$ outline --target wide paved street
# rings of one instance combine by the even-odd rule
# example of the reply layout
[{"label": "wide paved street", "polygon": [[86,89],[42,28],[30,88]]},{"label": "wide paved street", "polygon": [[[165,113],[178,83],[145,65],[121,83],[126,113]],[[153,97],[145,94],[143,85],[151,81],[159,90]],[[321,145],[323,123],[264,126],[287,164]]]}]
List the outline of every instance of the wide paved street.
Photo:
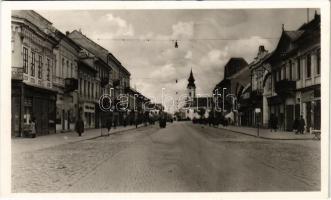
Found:
[{"label": "wide paved street", "polygon": [[[157,125],[140,128],[119,133],[111,136],[69,143],[28,152],[13,153],[12,158],[12,192],[202,192],[217,191],[221,192],[230,191],[315,191],[320,190],[320,142],[315,140],[282,141],[261,139],[233,132],[201,125],[196,125],[189,122],[175,122],[164,129],[160,129]],[[19,148],[19,146],[12,146],[12,148]]]}]

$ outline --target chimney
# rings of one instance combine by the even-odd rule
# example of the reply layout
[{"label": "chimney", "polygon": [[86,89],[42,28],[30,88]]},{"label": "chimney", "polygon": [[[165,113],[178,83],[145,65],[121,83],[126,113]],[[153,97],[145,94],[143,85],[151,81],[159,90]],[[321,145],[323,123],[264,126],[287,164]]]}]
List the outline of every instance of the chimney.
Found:
[{"label": "chimney", "polygon": [[317,18],[318,14],[317,15],[317,10],[315,10],[314,18]]},{"label": "chimney", "polygon": [[282,24],[282,31],[284,31],[284,24]]},{"label": "chimney", "polygon": [[261,53],[265,51],[265,49],[264,45],[260,45],[259,48],[259,53]]},{"label": "chimney", "polygon": [[66,31],[66,36],[68,36],[70,32],[68,31]]}]

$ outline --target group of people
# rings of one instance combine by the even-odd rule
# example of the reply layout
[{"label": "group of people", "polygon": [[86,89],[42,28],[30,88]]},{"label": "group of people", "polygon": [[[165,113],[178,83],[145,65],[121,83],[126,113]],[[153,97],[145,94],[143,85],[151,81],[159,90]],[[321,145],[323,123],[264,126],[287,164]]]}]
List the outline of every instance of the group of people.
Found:
[{"label": "group of people", "polygon": [[[148,124],[153,125],[158,120],[160,124],[160,127],[163,128],[166,126],[166,122],[168,121],[166,113],[162,112],[161,112],[157,115],[146,111],[145,113],[134,112],[130,118],[128,116],[124,116],[122,125],[125,127],[125,126],[130,125],[135,125],[138,129],[138,125],[143,123],[146,127]],[[111,115],[112,116],[108,116],[105,122],[105,127],[107,128],[108,134],[112,128],[116,129],[117,125],[117,120]],[[79,117],[75,125],[75,130],[78,134],[80,137],[84,131],[84,123],[81,117]]]},{"label": "group of people", "polygon": [[[302,115],[301,114],[300,118],[296,118],[293,123],[293,130],[294,130],[296,134],[304,134],[305,125],[306,125]],[[274,131],[276,132],[278,129],[278,117],[276,115],[272,114],[270,117],[269,124],[271,132]]]}]

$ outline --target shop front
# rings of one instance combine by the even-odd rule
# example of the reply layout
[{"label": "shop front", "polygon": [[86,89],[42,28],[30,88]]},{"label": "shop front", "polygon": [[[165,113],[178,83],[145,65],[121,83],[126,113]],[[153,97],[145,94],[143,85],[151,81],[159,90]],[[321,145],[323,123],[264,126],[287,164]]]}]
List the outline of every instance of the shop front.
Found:
[{"label": "shop front", "polygon": [[28,85],[20,81],[13,80],[12,85],[12,137],[22,137],[24,134],[25,128],[30,124],[32,119],[35,119],[36,127],[36,132],[37,136],[55,133],[55,126],[56,104],[56,93],[55,91],[33,86]]},{"label": "shop front", "polygon": [[302,112],[303,117],[306,123],[306,131],[308,132],[312,129],[316,130],[320,130],[321,126],[321,108],[320,91],[320,87],[315,87],[310,90],[301,92]]},{"label": "shop front", "polygon": [[95,104],[93,103],[89,103],[85,102],[84,104],[83,102],[83,113],[82,117],[84,122],[84,128],[95,128]]}]

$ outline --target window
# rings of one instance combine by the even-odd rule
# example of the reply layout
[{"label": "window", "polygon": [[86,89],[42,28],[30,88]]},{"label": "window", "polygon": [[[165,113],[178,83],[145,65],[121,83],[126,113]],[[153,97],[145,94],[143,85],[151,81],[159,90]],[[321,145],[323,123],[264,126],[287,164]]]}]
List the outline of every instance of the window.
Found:
[{"label": "window", "polygon": [[297,80],[300,80],[301,76],[301,67],[300,58],[297,58]]},{"label": "window", "polygon": [[43,63],[43,59],[41,55],[39,55],[38,66],[38,78],[41,79],[42,79],[42,73]]},{"label": "window", "polygon": [[71,62],[71,77],[74,77],[73,72],[73,64]]},{"label": "window", "polygon": [[308,55],[307,56],[306,62],[307,60],[306,69],[306,77],[309,78],[311,77],[311,55],[310,54]]},{"label": "window", "polygon": [[91,95],[93,99],[94,97],[94,83],[91,83]]},{"label": "window", "polygon": [[279,69],[277,73],[278,73],[278,76],[277,81],[280,81],[281,79],[281,70]]},{"label": "window", "polygon": [[282,67],[283,75],[282,80],[283,80],[287,79],[286,72],[286,65],[283,65]]},{"label": "window", "polygon": [[46,61],[47,68],[47,72],[46,77],[47,81],[50,81],[50,75],[51,63],[49,58],[47,58],[47,63]]},{"label": "window", "polygon": [[67,59],[66,63],[67,71],[66,78],[67,78],[71,77],[69,75],[70,70],[69,67],[69,61]]},{"label": "window", "polygon": [[86,94],[86,82],[87,81],[83,80],[83,94],[84,98]]},{"label": "window", "polygon": [[89,99],[90,96],[90,82],[88,82],[87,85],[88,86],[87,89],[87,95]]},{"label": "window", "polygon": [[290,59],[289,64],[289,80],[292,80],[292,62]]},{"label": "window", "polygon": [[82,78],[80,78],[79,83],[80,91],[80,95],[82,95],[82,85],[83,83]]},{"label": "window", "polygon": [[25,47],[23,47],[23,72],[26,74],[28,74],[28,49]]},{"label": "window", "polygon": [[35,76],[35,59],[36,55],[35,57],[35,52],[31,52],[31,74],[30,72],[31,76]]},{"label": "window", "polygon": [[64,69],[65,61],[63,57],[62,59],[62,67],[61,72],[63,78],[64,76]]},{"label": "window", "polygon": [[320,73],[321,61],[320,54],[321,54],[319,50],[317,53],[317,59],[316,68],[317,66],[316,72],[319,76]]}]

